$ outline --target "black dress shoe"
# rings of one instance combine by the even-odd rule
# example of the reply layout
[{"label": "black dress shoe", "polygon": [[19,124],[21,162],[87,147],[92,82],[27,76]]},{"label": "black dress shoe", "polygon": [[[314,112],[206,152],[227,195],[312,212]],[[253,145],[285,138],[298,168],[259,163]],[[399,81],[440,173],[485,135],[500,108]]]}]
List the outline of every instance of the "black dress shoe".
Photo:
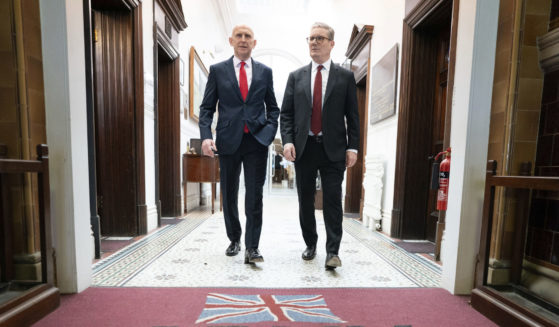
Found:
[{"label": "black dress shoe", "polygon": [[316,245],[312,245],[314,246],[307,246],[305,250],[302,254],[302,259],[305,260],[313,260],[316,254]]},{"label": "black dress shoe", "polygon": [[226,250],[225,253],[227,256],[234,256],[238,254],[240,250],[240,246],[239,242],[235,241],[232,241]]},{"label": "black dress shoe", "polygon": [[263,257],[260,253],[258,249],[254,248],[250,248],[252,249],[247,249],[245,252],[245,259],[244,263],[247,264],[251,263],[262,262],[264,261]]},{"label": "black dress shoe", "polygon": [[332,253],[328,253],[325,264],[325,268],[331,270],[342,266],[341,261],[338,255]]}]

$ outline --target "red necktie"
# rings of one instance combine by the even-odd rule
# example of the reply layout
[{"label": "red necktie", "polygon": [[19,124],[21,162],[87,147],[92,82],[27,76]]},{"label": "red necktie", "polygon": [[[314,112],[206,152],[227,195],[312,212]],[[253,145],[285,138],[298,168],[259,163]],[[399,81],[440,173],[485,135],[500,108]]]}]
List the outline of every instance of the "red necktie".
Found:
[{"label": "red necktie", "polygon": [[322,65],[317,66],[317,71],[314,84],[313,97],[312,115],[311,120],[311,131],[314,135],[318,135],[321,131],[322,109],[322,80],[321,71],[323,67]]},{"label": "red necktie", "polygon": [[[239,75],[239,82],[240,90],[243,100],[247,100],[246,99],[248,92],[248,83],[247,78],[246,71],[244,67],[246,63],[243,61],[241,61],[241,65]],[[244,130],[244,134],[249,132],[248,127],[245,122]]]}]

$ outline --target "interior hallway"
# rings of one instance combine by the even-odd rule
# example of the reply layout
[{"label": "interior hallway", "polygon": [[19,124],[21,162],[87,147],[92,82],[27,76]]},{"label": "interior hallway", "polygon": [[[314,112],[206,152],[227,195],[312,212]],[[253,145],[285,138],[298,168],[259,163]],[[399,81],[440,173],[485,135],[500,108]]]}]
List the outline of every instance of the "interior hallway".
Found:
[{"label": "interior hallway", "polygon": [[[228,257],[223,254],[229,242],[226,237],[222,213],[217,212],[213,215],[203,210],[193,211],[178,223],[167,225],[94,264],[93,286],[81,294],[64,296],[60,308],[39,322],[36,326],[97,326],[100,322],[105,326],[137,326],[137,315],[145,316],[154,323],[141,322],[146,326],[163,326],[158,322],[171,320],[166,326],[191,326],[201,319],[204,301],[211,301],[205,297],[211,293],[242,295],[270,293],[275,295],[304,296],[310,294],[323,296],[332,314],[342,320],[304,320],[312,323],[353,322],[363,326],[396,326],[399,321],[415,326],[448,326],[451,321],[453,326],[493,326],[491,322],[473,310],[467,303],[467,298],[454,296],[439,288],[441,267],[425,255],[408,253],[383,234],[366,229],[358,221],[348,218],[344,219],[344,232],[340,253],[343,266],[333,271],[324,270],[325,252],[324,248],[325,234],[321,211],[316,211],[319,236],[317,257],[311,261],[303,261],[300,256],[304,247],[298,223],[297,197],[271,195],[264,198],[264,220],[260,249],[265,259],[262,264],[248,265],[243,263],[244,245],[239,256]],[[249,315],[241,320],[223,320],[215,323],[266,324],[253,320]],[[392,312],[387,318],[374,317],[387,311]],[[243,213],[242,194],[239,203],[239,211]],[[432,301],[437,301],[437,310],[433,311]],[[359,307],[361,311],[351,311],[350,307]],[[301,326],[301,321],[291,325]],[[461,318],[454,322],[457,315]],[[411,305],[400,305],[407,302]]]},{"label": "interior hallway", "polygon": [[[325,257],[325,232],[321,211],[317,211],[317,224],[319,236],[317,256],[313,261],[303,261],[300,257],[305,246],[299,229],[297,197],[273,196],[265,199],[263,229],[259,247],[265,260],[262,264],[250,265],[243,264],[244,245],[241,240],[242,251],[236,257],[226,257],[223,252],[228,245],[222,213],[217,213],[209,217],[190,215],[179,224],[166,226],[153,234],[94,265],[93,286],[177,287],[274,287],[291,288],[314,287],[439,287],[441,267],[418,254],[410,254],[392,244],[390,239],[382,234],[367,230],[358,222],[352,219],[344,219],[344,234],[340,251],[343,267],[334,271],[326,271],[324,267]],[[244,210],[241,204],[243,196],[240,196],[240,214]]]}]

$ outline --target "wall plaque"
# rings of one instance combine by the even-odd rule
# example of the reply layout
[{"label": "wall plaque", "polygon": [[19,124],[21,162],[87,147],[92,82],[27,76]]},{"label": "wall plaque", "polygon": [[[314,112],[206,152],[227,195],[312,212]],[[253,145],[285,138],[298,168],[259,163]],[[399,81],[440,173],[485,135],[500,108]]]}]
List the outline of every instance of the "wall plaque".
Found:
[{"label": "wall plaque", "polygon": [[391,116],[395,114],[397,69],[398,65],[398,46],[396,43],[377,63],[373,68],[371,83],[372,92],[371,99],[370,124],[373,124]]}]

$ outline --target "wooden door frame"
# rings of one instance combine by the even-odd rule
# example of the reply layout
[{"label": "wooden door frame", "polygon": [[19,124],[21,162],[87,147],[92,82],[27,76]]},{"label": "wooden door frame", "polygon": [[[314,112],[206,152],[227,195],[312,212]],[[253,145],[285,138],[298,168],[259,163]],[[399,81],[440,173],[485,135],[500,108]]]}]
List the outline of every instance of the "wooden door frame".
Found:
[{"label": "wooden door frame", "polygon": [[[143,64],[143,49],[142,6],[140,1],[136,0],[120,0],[111,3],[112,7],[106,9],[125,9],[130,11],[132,16],[132,29],[134,46],[133,50],[135,102],[134,108],[135,124],[135,147],[136,157],[134,171],[135,178],[136,210],[138,234],[147,234],[147,207],[145,199],[145,161],[144,138],[144,87]],[[95,140],[94,82],[93,36],[92,15],[92,0],[83,0],[85,57],[87,125],[88,145],[90,215],[90,220],[95,241],[95,256],[98,260],[101,256],[100,245],[100,219],[97,209],[97,190]]]},{"label": "wooden door frame", "polygon": [[[424,230],[425,220],[423,216],[426,211],[429,176],[422,173],[429,170],[427,157],[423,158],[424,151],[421,147],[423,143],[414,143],[414,141],[421,140],[422,130],[429,128],[431,116],[422,114],[433,110],[435,75],[431,72],[433,65],[425,64],[433,61],[435,45],[425,29],[445,15],[450,10],[451,23],[449,68],[446,109],[444,148],[448,146],[450,139],[450,127],[456,53],[456,44],[459,0],[425,0],[412,9],[403,22],[401,81],[400,88],[400,104],[398,116],[398,124],[395,175],[391,230],[391,237],[410,239],[423,239]],[[422,226],[417,227],[418,222],[423,222]]]},{"label": "wooden door frame", "polygon": [[[154,144],[155,166],[155,193],[157,212],[157,222],[158,226],[161,226],[161,210],[160,189],[159,166],[159,129],[158,90],[159,78],[158,74],[159,56],[159,49],[163,50],[171,60],[178,60],[180,55],[178,50],[175,47],[165,31],[161,28],[157,22],[154,22],[154,102]],[[179,147],[178,151],[180,156],[180,124],[179,129],[175,131],[175,135],[172,136],[179,138]],[[180,175],[180,157],[178,160],[178,174]],[[179,194],[180,192],[180,178],[177,180],[179,187]],[[181,202],[179,197],[179,207]],[[180,93],[176,95],[180,97]]]},{"label": "wooden door frame", "polygon": [[[365,172],[365,162],[367,146],[368,118],[367,114],[369,99],[369,80],[370,64],[371,42],[374,29],[374,25],[364,25],[360,31],[355,24],[345,56],[352,61],[352,69],[353,67],[353,60],[360,55],[363,51],[367,51],[368,54],[366,63],[358,67],[355,67],[354,74],[357,88],[364,83],[364,92],[365,96],[364,103],[359,106],[359,118],[365,118],[360,121],[360,147],[358,157],[361,161],[361,173],[360,180],[361,192],[359,208],[359,218],[363,217],[364,198],[365,192],[363,187],[363,183]],[[344,213],[345,211],[345,204],[349,201],[346,194],[344,201]],[[348,179],[346,186],[346,190],[350,189],[347,186]]]}]

